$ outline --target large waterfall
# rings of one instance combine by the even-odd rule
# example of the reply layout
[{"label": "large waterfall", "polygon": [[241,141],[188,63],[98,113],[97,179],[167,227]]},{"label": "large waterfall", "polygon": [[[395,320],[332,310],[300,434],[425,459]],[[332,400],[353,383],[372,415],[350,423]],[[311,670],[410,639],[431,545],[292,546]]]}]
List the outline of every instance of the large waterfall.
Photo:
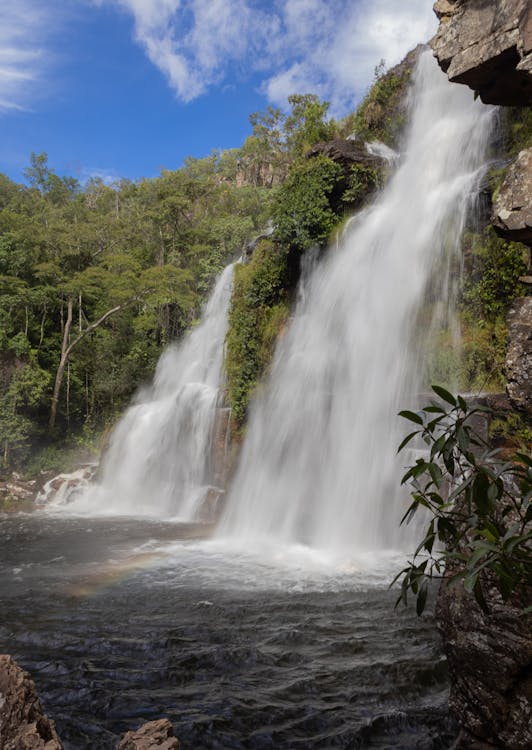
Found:
[{"label": "large waterfall", "polygon": [[[410,104],[411,122],[398,168],[375,204],[352,221],[338,249],[331,249],[325,262],[318,266],[289,331],[278,346],[269,383],[253,408],[243,452],[220,531],[222,536],[236,537],[249,548],[265,539],[344,553],[401,548],[407,542],[397,525],[404,509],[399,492],[401,464],[395,453],[403,429],[396,411],[413,405],[420,386],[419,367],[423,341],[430,326],[418,312],[429,291],[441,300],[450,295],[449,270],[457,252],[468,209],[484,171],[484,157],[493,111],[474,100],[470,90],[448,83],[429,53],[423,53],[417,66]],[[432,309],[443,308],[433,300]]]},{"label": "large waterfall", "polygon": [[201,323],[179,344],[169,347],[160,358],[152,386],[140,394],[114,430],[109,447],[105,454],[101,482],[91,487],[69,505],[68,510],[93,514],[121,514],[179,518],[192,521],[210,482],[211,442],[220,390],[223,380],[223,357],[228,308],[232,288],[233,268],[230,264],[221,275],[205,308]]}]

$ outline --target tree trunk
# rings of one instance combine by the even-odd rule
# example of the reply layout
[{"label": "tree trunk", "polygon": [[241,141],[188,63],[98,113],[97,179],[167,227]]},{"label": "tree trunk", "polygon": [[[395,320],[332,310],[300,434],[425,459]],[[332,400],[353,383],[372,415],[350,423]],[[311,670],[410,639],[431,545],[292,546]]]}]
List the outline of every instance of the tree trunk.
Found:
[{"label": "tree trunk", "polygon": [[50,431],[54,429],[56,420],[60,391],[65,369],[70,355],[72,351],[83,339],[89,333],[96,329],[110,317],[138,299],[137,295],[126,302],[112,308],[105,313],[96,321],[88,326],[69,344],[69,336],[72,323],[73,309],[73,299],[68,299],[67,316],[67,320],[64,329],[60,361],[56,375],[50,413],[49,424]]},{"label": "tree trunk", "polygon": [[72,322],[73,306],[73,301],[69,297],[67,308],[67,320],[64,326],[60,361],[56,375],[52,399],[49,423],[49,429],[51,430],[55,427],[60,391],[65,368],[68,358],[70,352],[69,341],[70,330]]}]

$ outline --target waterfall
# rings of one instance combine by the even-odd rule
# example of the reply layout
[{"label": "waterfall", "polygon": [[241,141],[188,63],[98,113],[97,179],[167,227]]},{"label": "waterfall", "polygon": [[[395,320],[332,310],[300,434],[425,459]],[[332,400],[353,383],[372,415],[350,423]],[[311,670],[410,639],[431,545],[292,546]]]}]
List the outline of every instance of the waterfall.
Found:
[{"label": "waterfall", "polygon": [[158,363],[152,387],[139,394],[115,428],[103,461],[101,482],[85,491],[68,506],[68,511],[115,515],[123,514],[178,518],[185,521],[193,520],[198,507],[205,496],[211,479],[211,444],[220,390],[223,383],[223,356],[229,303],[232,289],[233,265],[229,265],[222,273],[205,307],[201,323],[189,333],[182,343],[170,346],[162,355]]},{"label": "waterfall", "polygon": [[466,88],[450,84],[428,52],[422,54],[416,69],[410,104],[410,124],[397,170],[373,205],[351,222],[339,247],[330,249],[325,261],[316,267],[290,328],[278,346],[269,382],[253,406],[245,444],[219,534],[239,539],[244,546],[253,547],[262,540],[301,545],[343,553],[399,549],[409,544],[408,534],[398,527],[405,505],[399,487],[403,460],[395,455],[404,428],[396,412],[413,405],[420,386],[420,353],[429,324],[423,324],[419,311],[429,289],[432,295],[448,297],[450,260],[459,248],[466,215],[485,169],[484,157],[493,111],[475,100]]}]

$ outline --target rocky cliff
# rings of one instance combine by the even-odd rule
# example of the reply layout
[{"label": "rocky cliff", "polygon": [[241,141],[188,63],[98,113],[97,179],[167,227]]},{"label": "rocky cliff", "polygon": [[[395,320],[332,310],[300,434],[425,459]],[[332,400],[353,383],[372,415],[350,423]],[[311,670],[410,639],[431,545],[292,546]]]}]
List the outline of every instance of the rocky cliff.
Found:
[{"label": "rocky cliff", "polygon": [[[460,585],[451,586],[444,582],[439,593],[437,616],[448,660],[451,683],[450,708],[462,727],[456,750],[488,750],[492,748],[524,749],[532,746],[532,642],[530,638],[530,618],[523,617],[522,608],[530,604],[530,590],[520,592],[520,600],[504,604],[496,588],[484,577],[487,612],[482,611],[473,597]],[[529,0],[437,0],[434,9],[440,21],[439,29],[431,44],[439,64],[453,82],[465,84],[477,92],[485,103],[526,107],[532,103],[532,7]],[[532,245],[532,148],[524,148],[508,169],[493,206],[492,222],[497,232],[506,239]],[[507,391],[512,407],[532,416],[532,296],[516,299],[510,310],[508,321],[509,342],[506,363]]]},{"label": "rocky cliff", "polygon": [[35,685],[29,674],[20,668],[9,655],[0,655],[0,750],[63,750],[63,746],[56,732],[54,722],[49,719],[44,712],[36,691]]},{"label": "rocky cliff", "polygon": [[434,9],[440,21],[439,29],[431,44],[440,65],[452,82],[465,84],[477,92],[485,103],[505,105],[521,105],[532,102],[532,8],[528,0],[437,0]]}]

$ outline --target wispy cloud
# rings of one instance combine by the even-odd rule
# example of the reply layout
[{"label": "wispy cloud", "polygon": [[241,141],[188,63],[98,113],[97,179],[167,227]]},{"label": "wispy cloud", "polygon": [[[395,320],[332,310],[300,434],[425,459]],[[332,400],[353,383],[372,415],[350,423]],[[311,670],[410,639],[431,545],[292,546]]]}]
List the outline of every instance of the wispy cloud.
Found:
[{"label": "wispy cloud", "polygon": [[272,3],[253,0],[93,0],[98,3],[115,4],[130,13],[134,18],[136,40],[142,46],[151,62],[161,70],[179,99],[188,102],[235,76],[241,77],[253,73],[262,74],[262,89],[272,103],[283,105],[292,92],[314,91],[331,100],[335,111],[345,110],[361,95],[371,79],[374,67],[384,58],[388,65],[395,64],[418,42],[427,40],[437,27],[431,0],[409,0],[408,4],[393,0],[276,0]]},{"label": "wispy cloud", "polygon": [[50,54],[46,48],[46,39],[51,26],[51,9],[49,5],[45,7],[36,0],[17,0],[12,2],[5,2],[0,5],[0,113],[12,110],[24,110],[30,108],[32,99],[37,87],[42,81],[50,60]]}]

